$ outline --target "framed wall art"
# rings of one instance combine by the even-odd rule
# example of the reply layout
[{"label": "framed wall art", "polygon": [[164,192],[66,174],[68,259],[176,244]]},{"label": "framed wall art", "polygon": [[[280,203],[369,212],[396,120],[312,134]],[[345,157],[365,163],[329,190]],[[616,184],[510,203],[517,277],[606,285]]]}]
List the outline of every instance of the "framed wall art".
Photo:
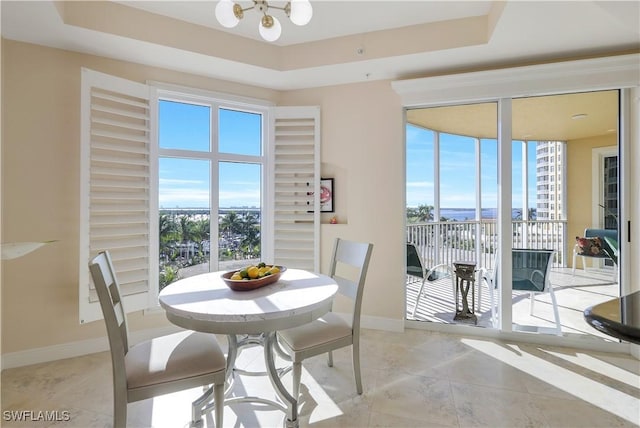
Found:
[{"label": "framed wall art", "polygon": [[321,212],[334,212],[334,178],[322,178],[320,184],[320,200]]}]

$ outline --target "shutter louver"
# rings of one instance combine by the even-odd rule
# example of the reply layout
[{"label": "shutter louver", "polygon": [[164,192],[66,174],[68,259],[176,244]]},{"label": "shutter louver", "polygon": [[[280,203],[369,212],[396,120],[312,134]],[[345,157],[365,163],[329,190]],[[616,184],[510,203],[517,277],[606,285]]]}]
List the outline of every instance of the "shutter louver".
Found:
[{"label": "shutter louver", "polygon": [[[80,275],[81,305],[80,316],[81,322],[98,319],[82,312],[83,300],[87,299],[90,304],[99,301],[89,274],[88,261],[101,251],[109,249],[128,311],[143,309],[146,305],[149,287],[150,245],[150,111],[148,90],[146,86],[83,69],[83,101],[82,176],[81,251]],[[126,296],[141,295],[136,299],[127,301]]]},{"label": "shutter louver", "polygon": [[320,146],[319,141],[319,109],[314,107],[280,107],[275,109],[274,152],[274,262],[287,267],[319,271],[319,199],[318,195],[320,178],[319,161]]}]

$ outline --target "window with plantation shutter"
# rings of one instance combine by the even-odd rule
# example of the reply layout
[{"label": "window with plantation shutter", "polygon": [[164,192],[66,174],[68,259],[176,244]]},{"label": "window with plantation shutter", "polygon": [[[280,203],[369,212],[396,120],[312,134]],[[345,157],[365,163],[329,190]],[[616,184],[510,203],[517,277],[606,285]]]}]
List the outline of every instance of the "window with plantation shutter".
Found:
[{"label": "window with plantation shutter", "polygon": [[[320,109],[316,107],[274,107],[267,101],[214,93],[155,82],[142,84],[82,68],[81,89],[81,140],[79,286],[79,320],[84,323],[101,319],[102,313],[88,267],[89,261],[101,251],[109,250],[121,288],[125,309],[129,312],[156,307],[164,254],[161,247],[161,198],[166,210],[177,207],[202,211],[200,206],[177,205],[183,201],[202,201],[201,185],[204,181],[209,205],[202,206],[217,214],[196,214],[205,217],[210,227],[204,259],[192,257],[193,266],[206,269],[226,269],[220,262],[239,263],[246,259],[227,259],[220,255],[220,243],[235,244],[244,236],[221,239],[219,227],[221,203],[253,196],[255,192],[247,192],[247,182],[254,183],[258,190],[261,224],[258,257],[288,267],[319,271],[320,197]],[[207,127],[206,140],[192,139],[194,126]],[[181,266],[174,280],[196,273]],[[185,115],[179,112],[199,110],[203,122],[194,122],[192,113]],[[181,168],[184,159],[192,166],[186,178]],[[206,162],[207,173],[202,176],[195,173]],[[189,117],[188,126],[180,129],[182,117]],[[247,122],[258,128],[247,134]],[[177,197],[173,202],[162,199],[160,195]],[[177,177],[172,176],[168,167],[176,167]],[[207,140],[205,147],[191,145]],[[221,206],[230,210],[244,205]],[[255,174],[248,182],[247,170]]]},{"label": "window with plantation shutter", "polygon": [[121,288],[127,312],[148,308],[150,285],[154,278],[149,269],[151,252],[150,191],[151,174],[153,162],[150,141],[150,123],[149,86],[85,69],[81,70],[81,188],[79,288],[79,318],[81,323],[102,319],[102,315],[88,267],[88,261],[102,250],[110,251]]},{"label": "window with plantation shutter", "polygon": [[273,149],[273,226],[274,240],[273,244],[274,264],[319,272],[320,202],[319,198],[320,180],[320,107],[275,107],[274,112]]}]

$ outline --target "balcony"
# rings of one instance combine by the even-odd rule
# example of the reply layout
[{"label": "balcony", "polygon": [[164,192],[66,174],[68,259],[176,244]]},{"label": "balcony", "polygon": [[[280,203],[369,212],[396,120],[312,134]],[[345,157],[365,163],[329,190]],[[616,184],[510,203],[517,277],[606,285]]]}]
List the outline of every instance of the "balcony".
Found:
[{"label": "balcony", "polygon": [[[588,270],[576,269],[575,276],[567,264],[567,258],[572,256],[573,240],[567,242],[565,221],[512,221],[512,247],[520,248],[555,249],[556,253],[551,272],[551,280],[558,303],[563,335],[594,335],[611,341],[611,338],[588,326],[583,318],[583,310],[590,306],[619,296],[619,285],[613,279],[612,267],[589,267],[587,261]],[[475,261],[478,267],[493,269],[497,245],[497,233],[495,221],[482,220],[458,222],[432,222],[407,226],[407,240],[416,244],[427,268],[442,263],[451,264],[459,259]],[[447,278],[425,283],[424,292],[414,318],[412,314],[421,282],[409,277],[406,284],[407,300],[406,319],[442,323],[454,324],[455,306],[451,280]],[[515,329],[543,332],[551,332],[555,326],[550,296],[546,294],[536,295],[535,311],[530,315],[528,293],[513,293],[512,319]],[[478,318],[477,326],[491,328],[491,311],[488,292],[484,284],[475,283],[475,313]]]}]

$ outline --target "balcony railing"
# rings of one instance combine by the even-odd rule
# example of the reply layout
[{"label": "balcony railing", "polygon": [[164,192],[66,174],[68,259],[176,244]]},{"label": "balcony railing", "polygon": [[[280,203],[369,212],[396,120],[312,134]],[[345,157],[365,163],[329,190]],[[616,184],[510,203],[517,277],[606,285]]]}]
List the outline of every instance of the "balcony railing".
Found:
[{"label": "balcony railing", "polygon": [[[411,224],[407,226],[407,240],[416,244],[427,267],[431,267],[441,263],[452,264],[455,260],[476,261],[478,267],[493,268],[498,247],[497,227],[494,220],[474,221],[436,222]],[[550,249],[557,250],[553,267],[566,267],[568,247],[566,236],[566,221],[531,221],[513,220],[512,225],[512,248],[523,248]]]}]

